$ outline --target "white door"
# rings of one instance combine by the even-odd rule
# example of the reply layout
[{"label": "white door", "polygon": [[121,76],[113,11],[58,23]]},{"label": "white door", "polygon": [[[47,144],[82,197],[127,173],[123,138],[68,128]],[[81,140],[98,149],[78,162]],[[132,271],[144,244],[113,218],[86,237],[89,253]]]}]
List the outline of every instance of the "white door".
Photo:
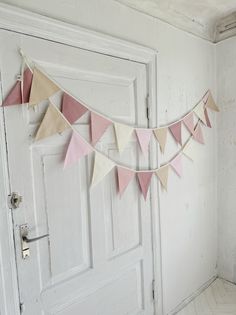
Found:
[{"label": "white door", "polygon": [[[47,105],[47,101],[38,106],[37,110],[28,110],[26,106],[12,106],[4,108],[6,134],[11,191],[17,192],[24,197],[19,209],[13,210],[13,220],[20,302],[22,303],[22,313],[26,315],[50,314],[71,315],[109,315],[154,314],[152,292],[153,270],[150,198],[145,203],[134,180],[120,201],[117,192],[115,173],[111,172],[97,187],[90,188],[93,154],[68,169],[63,170],[63,160],[70,133],[66,132],[61,135],[56,135],[37,143],[33,143],[33,135],[41,120]],[[8,92],[19,72],[21,59],[18,54],[19,46],[50,75],[72,94],[83,100],[93,108],[122,122],[147,126],[146,110],[147,80],[146,68],[144,64],[121,59],[28,36],[1,30],[0,58],[3,95]],[[142,158],[136,141],[133,138],[120,158],[117,151],[113,132],[111,128],[104,136],[98,145],[99,149],[109,156],[129,166],[148,167],[148,162]],[[29,239],[49,233],[49,237],[30,243],[30,258],[23,260],[21,249],[20,226],[27,223],[29,227]],[[89,127],[87,115],[76,124],[80,133],[87,137]]]}]

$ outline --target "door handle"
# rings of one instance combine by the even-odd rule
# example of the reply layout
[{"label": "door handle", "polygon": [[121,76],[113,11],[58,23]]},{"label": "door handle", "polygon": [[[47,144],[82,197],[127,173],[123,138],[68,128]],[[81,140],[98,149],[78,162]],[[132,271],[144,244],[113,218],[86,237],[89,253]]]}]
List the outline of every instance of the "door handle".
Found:
[{"label": "door handle", "polygon": [[29,229],[28,224],[25,224],[20,226],[20,232],[21,244],[21,248],[22,258],[25,259],[29,257],[30,257],[30,252],[29,243],[31,243],[40,240],[49,236],[49,234],[47,234],[33,238],[28,238]]}]

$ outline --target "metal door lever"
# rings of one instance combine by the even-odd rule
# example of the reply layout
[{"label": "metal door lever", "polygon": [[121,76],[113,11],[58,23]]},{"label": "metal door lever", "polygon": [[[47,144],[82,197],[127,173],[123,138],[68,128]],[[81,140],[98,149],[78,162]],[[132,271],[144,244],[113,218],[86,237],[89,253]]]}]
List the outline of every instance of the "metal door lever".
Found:
[{"label": "metal door lever", "polygon": [[22,239],[24,241],[27,243],[31,243],[39,240],[49,236],[49,234],[47,234],[34,238],[30,239],[26,236],[23,236]]},{"label": "metal door lever", "polygon": [[25,259],[29,257],[30,257],[30,252],[29,243],[31,243],[40,240],[49,236],[49,234],[46,234],[38,237],[32,238],[33,239],[28,238],[29,229],[28,224],[25,224],[20,226],[20,230],[21,246],[22,258]]}]

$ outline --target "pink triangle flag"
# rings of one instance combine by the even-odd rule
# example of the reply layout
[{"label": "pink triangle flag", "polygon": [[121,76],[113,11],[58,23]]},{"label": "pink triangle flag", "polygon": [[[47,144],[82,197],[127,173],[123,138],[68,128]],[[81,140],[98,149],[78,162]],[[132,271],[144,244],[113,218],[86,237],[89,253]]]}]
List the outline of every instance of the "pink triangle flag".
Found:
[{"label": "pink triangle flag", "polygon": [[3,106],[7,106],[20,104],[27,103],[29,100],[29,98],[31,86],[33,74],[31,72],[29,68],[28,68],[24,71],[23,78],[23,94],[22,96],[21,87],[21,81],[17,81],[13,87],[10,91],[5,99],[2,104]]},{"label": "pink triangle flag", "polygon": [[108,127],[108,126],[112,124],[113,123],[109,120],[93,112],[91,112],[91,132],[92,144],[95,145],[102,136]]},{"label": "pink triangle flag", "polygon": [[182,146],[182,136],[181,125],[181,121],[180,121],[176,123],[170,126],[169,125],[169,130],[170,130],[173,136],[177,143],[181,144]]},{"label": "pink triangle flag", "polygon": [[204,111],[205,116],[206,120],[206,123],[207,127],[212,128],[208,113],[207,108],[205,108]]},{"label": "pink triangle flag", "polygon": [[183,122],[186,127],[191,134],[195,133],[194,132],[194,116],[192,111],[191,113],[189,113],[184,119],[183,117]]},{"label": "pink triangle flag", "polygon": [[202,130],[200,123],[199,122],[194,132],[193,137],[196,141],[202,144],[204,144],[204,140]]},{"label": "pink triangle flag", "polygon": [[94,150],[92,148],[77,132],[73,131],[68,147],[64,163],[64,167],[66,167],[73,164],[79,160],[83,157],[87,155]]},{"label": "pink triangle flag", "polygon": [[71,96],[66,93],[65,92],[63,96],[62,107],[62,112],[63,114],[72,125],[75,121],[76,121],[88,111],[88,109],[75,99]]},{"label": "pink triangle flag", "polygon": [[146,200],[147,196],[147,194],[149,187],[150,183],[153,173],[154,172],[138,172],[137,175],[140,187],[145,200]]},{"label": "pink triangle flag", "polygon": [[182,154],[178,154],[170,163],[172,167],[178,176],[181,177],[182,175]]},{"label": "pink triangle flag", "polygon": [[121,197],[124,192],[132,179],[134,176],[135,172],[131,170],[122,167],[118,167],[117,165],[118,184],[119,191],[120,197]]},{"label": "pink triangle flag", "polygon": [[144,155],[146,156],[148,152],[148,149],[152,133],[152,130],[150,129],[136,129],[136,133],[140,147]]}]

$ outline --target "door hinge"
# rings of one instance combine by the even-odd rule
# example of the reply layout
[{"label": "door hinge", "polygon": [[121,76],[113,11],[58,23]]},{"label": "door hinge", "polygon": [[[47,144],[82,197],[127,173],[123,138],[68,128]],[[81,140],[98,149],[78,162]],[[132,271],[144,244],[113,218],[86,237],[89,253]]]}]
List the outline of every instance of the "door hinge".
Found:
[{"label": "door hinge", "polygon": [[8,196],[8,205],[10,209],[15,209],[19,208],[20,204],[22,201],[23,200],[21,194],[20,196],[17,192],[13,192],[12,194]]},{"label": "door hinge", "polygon": [[24,303],[22,302],[20,302],[19,306],[20,310],[20,314],[24,314],[23,313],[25,309]]},{"label": "door hinge", "polygon": [[150,119],[150,115],[149,100],[149,95],[147,95],[146,98],[146,114],[148,121]]},{"label": "door hinge", "polygon": [[155,292],[156,294],[155,290],[156,292],[155,287],[155,280],[153,280],[152,283],[152,300],[155,301],[156,299],[156,295]]}]

